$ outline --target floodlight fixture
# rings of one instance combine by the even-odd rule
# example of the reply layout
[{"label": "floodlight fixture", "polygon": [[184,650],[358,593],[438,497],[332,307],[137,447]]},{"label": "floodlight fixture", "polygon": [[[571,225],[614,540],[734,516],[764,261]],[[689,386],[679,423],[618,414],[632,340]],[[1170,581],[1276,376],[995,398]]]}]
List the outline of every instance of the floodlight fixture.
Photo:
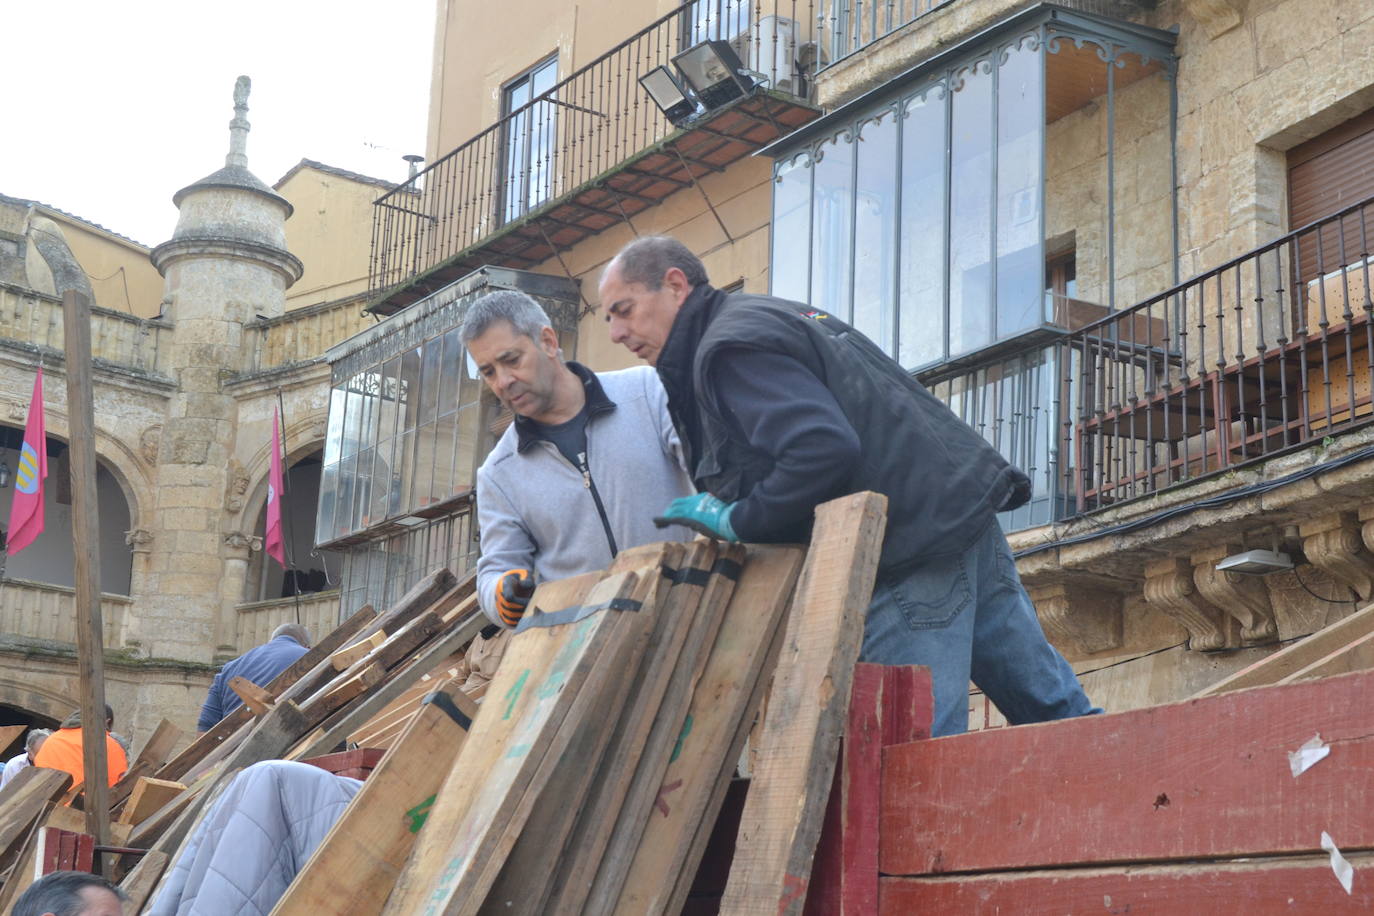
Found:
[{"label": "floodlight fixture", "polygon": [[673,56],[672,61],[688,87],[708,110],[717,108],[743,96],[754,89],[755,83],[744,71],[743,65],[728,41],[708,40],[697,44]]},{"label": "floodlight fixture", "polygon": [[674,125],[678,125],[696,110],[696,104],[670,69],[661,64],[640,77],[638,81],[655,103]]},{"label": "floodlight fixture", "polygon": [[1293,562],[1288,554],[1274,550],[1254,549],[1226,557],[1216,563],[1216,569],[1220,571],[1256,575],[1264,575],[1293,569]]}]

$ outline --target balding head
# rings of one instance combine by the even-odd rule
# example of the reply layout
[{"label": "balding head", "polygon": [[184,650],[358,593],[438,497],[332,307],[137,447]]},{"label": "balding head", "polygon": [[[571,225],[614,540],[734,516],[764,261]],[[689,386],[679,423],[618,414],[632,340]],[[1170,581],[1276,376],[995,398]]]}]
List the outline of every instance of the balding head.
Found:
[{"label": "balding head", "polygon": [[288,636],[305,648],[309,648],[311,644],[309,633],[301,624],[290,622],[278,626],[271,634],[272,639],[282,636]]}]

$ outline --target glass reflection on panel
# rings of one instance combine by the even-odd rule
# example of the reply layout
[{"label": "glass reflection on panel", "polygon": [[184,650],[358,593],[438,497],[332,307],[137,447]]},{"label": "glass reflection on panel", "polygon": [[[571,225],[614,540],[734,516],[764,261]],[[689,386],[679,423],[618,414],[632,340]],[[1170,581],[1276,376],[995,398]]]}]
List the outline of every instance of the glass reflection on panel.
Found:
[{"label": "glass reflection on panel", "polygon": [[814,207],[811,290],[808,301],[811,306],[832,313],[846,321],[850,320],[850,284],[852,264],[851,255],[853,208],[853,146],[851,134],[847,130],[818,149],[814,167]]},{"label": "glass reflection on panel", "polygon": [[895,237],[897,129],[895,113],[885,112],[879,119],[860,126],[855,197],[855,232],[853,325],[886,352],[892,354],[895,330],[893,321],[895,274],[893,260],[896,248]]},{"label": "glass reflection on panel", "polygon": [[811,182],[812,173],[809,156],[799,155],[789,162],[780,164],[776,173],[773,190],[772,251],[770,266],[771,294],[780,298],[803,302],[808,300],[810,240]]},{"label": "glass reflection on panel", "polygon": [[338,464],[328,464],[323,467],[316,522],[316,543],[330,540],[333,535],[334,515],[337,499],[336,491],[338,475]]},{"label": "glass reflection on panel", "polygon": [[953,93],[950,195],[949,284],[950,355],[967,352],[991,341],[991,203],[993,167],[992,69],[986,58],[956,72]]},{"label": "glass reflection on panel", "polygon": [[937,360],[945,355],[945,214],[946,154],[945,149],[947,93],[944,86],[937,85],[905,103],[905,115],[902,122],[900,291],[899,362],[908,370]]},{"label": "glass reflection on panel", "polygon": [[358,457],[354,455],[343,459],[339,467],[337,494],[337,505],[335,513],[334,537],[341,537],[353,531],[353,500]]},{"label": "glass reflection on panel", "polygon": [[347,401],[345,406],[340,455],[345,458],[356,454],[359,444],[360,421],[363,403],[361,374],[352,377],[347,384]]},{"label": "glass reflection on panel", "polygon": [[323,462],[327,465],[336,464],[341,456],[343,430],[347,393],[343,386],[331,389]]},{"label": "glass reflection on panel", "polygon": [[371,523],[370,512],[371,484],[374,456],[374,450],[370,448],[361,451],[357,457],[357,470],[355,480],[355,499],[352,530],[358,530],[366,527]]},{"label": "glass reflection on panel", "polygon": [[1039,45],[1035,36],[1028,36],[1003,54],[998,77],[997,120],[997,296],[996,338],[1001,338],[1040,324],[1043,259],[1040,235],[1041,140],[1044,127],[1040,102],[1042,75]]}]

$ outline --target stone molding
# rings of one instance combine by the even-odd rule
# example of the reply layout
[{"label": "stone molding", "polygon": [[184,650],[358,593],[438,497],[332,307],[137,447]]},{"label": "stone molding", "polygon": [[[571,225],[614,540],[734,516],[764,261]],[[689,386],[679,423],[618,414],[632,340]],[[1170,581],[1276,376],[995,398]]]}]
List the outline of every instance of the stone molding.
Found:
[{"label": "stone molding", "polygon": [[1258,577],[1222,571],[1216,568],[1217,562],[1244,549],[1239,544],[1225,544],[1192,554],[1191,561],[1194,568],[1193,578],[1198,590],[1206,600],[1235,618],[1241,626],[1241,638],[1247,642],[1261,642],[1274,639],[1278,636],[1277,624],[1269,593]]},{"label": "stone molding", "polygon": [[265,266],[281,275],[288,288],[302,277],[304,266],[298,257],[283,249],[239,239],[215,237],[192,237],[172,240],[156,247],[150,254],[154,267],[165,276],[168,268],[178,261],[189,259],[227,259],[248,260]]},{"label": "stone molding", "polygon": [[1194,568],[1182,558],[1170,558],[1147,565],[1145,572],[1144,596],[1148,604],[1183,625],[1189,634],[1188,647],[1194,650],[1219,649],[1239,645],[1237,621],[1210,603],[1199,591],[1194,579]]},{"label": "stone molding", "polygon": [[263,546],[263,538],[246,534],[242,532],[230,532],[224,536],[223,541],[232,556],[237,555],[237,559],[247,559],[251,553],[261,550]]},{"label": "stone molding", "polygon": [[1303,541],[1303,551],[1309,561],[1342,584],[1352,589],[1364,600],[1369,600],[1374,594],[1374,559],[1365,549],[1365,542],[1361,536],[1361,526],[1353,513],[1338,513],[1302,522],[1298,528]]},{"label": "stone molding", "polygon": [[135,528],[125,533],[125,542],[134,554],[143,553],[150,553],[152,549],[152,543],[154,539],[154,533],[148,528]]},{"label": "stone molding", "polygon": [[1045,586],[1028,588],[1028,592],[1048,636],[1053,643],[1073,647],[1083,654],[1092,654],[1120,647],[1123,642],[1123,596],[1118,592],[1088,584],[1068,582]]},{"label": "stone molding", "polygon": [[1205,28],[1211,38],[1215,38],[1239,25],[1242,20],[1242,14],[1238,8],[1237,0],[1183,0],[1183,4],[1189,14]]}]

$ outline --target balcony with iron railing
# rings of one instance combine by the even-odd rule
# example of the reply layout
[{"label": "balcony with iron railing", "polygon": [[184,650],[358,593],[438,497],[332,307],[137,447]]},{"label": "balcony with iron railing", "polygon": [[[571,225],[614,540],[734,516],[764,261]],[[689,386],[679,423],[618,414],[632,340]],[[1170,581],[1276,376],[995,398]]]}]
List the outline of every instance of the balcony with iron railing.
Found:
[{"label": "balcony with iron railing", "polygon": [[[389,314],[485,264],[528,269],[549,260],[584,239],[617,225],[744,157],[820,114],[808,102],[818,51],[824,2],[809,0],[689,0],[500,119],[375,202],[370,269],[370,298],[373,310]],[[709,39],[728,41],[754,88],[717,107],[702,109],[676,127],[637,81],[682,50]]]},{"label": "balcony with iron railing", "polygon": [[[96,366],[141,374],[170,382],[165,376],[164,362],[169,352],[172,324],[161,320],[141,318],[125,313],[94,306],[91,310],[91,350]],[[63,303],[60,298],[9,284],[0,284],[0,340],[52,359],[60,359],[64,349]]]},{"label": "balcony with iron railing", "polygon": [[[974,367],[951,367],[922,374],[931,391],[1032,477],[1036,495],[1031,505],[1006,522],[1013,530],[1109,509],[1319,444],[1374,420],[1374,302],[1371,298],[1371,236],[1374,232],[1374,197],[1261,246],[1141,302],[1075,328],[1071,319],[1057,339],[1033,343]],[[1060,320],[1102,311],[1068,300],[1053,311]]]}]

